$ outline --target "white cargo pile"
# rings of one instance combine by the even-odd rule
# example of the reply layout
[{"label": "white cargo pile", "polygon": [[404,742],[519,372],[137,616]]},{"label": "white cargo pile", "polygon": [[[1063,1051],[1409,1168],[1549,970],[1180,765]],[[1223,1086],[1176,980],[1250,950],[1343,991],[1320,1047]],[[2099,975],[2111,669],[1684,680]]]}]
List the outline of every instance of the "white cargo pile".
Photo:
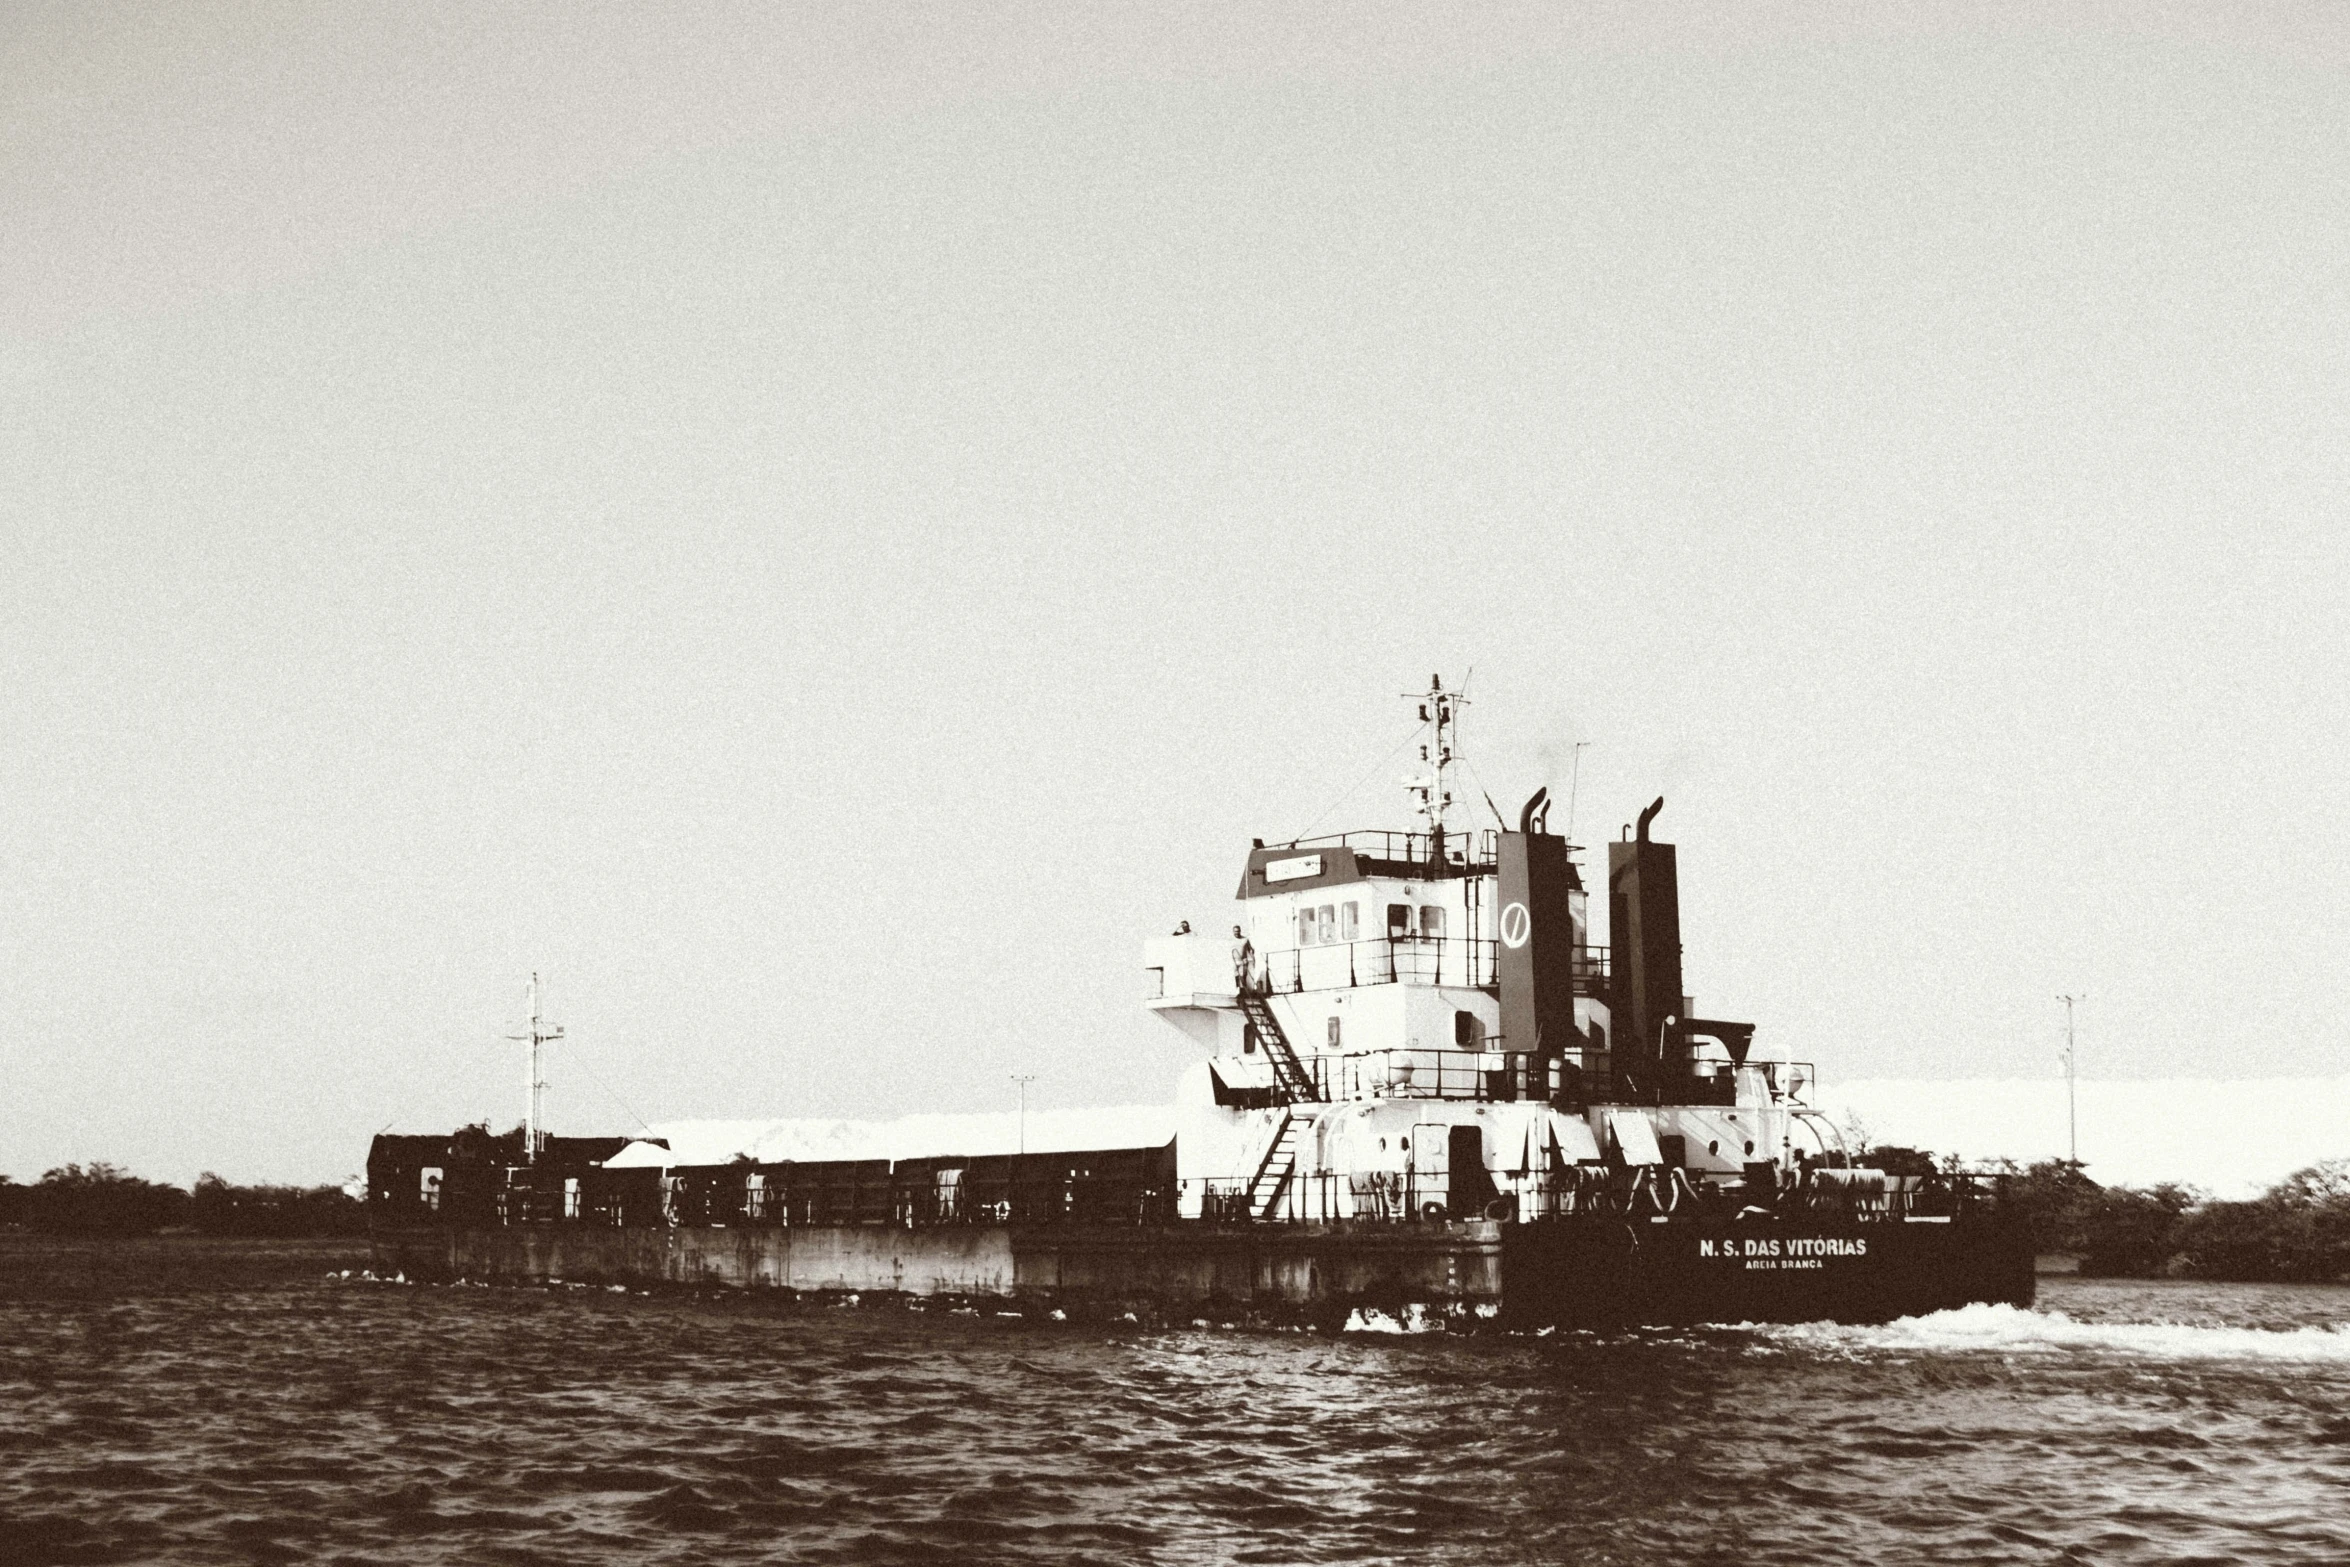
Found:
[{"label": "white cargo pile", "polygon": [[1030,1110],[1023,1121],[1018,1112],[913,1115],[884,1121],[826,1119],[702,1120],[659,1123],[605,1164],[607,1168],[656,1168],[725,1165],[743,1157],[759,1163],[910,1159],[946,1155],[983,1156],[1021,1152],[1040,1153],[1163,1146],[1176,1135],[1176,1109],[1171,1105]]}]

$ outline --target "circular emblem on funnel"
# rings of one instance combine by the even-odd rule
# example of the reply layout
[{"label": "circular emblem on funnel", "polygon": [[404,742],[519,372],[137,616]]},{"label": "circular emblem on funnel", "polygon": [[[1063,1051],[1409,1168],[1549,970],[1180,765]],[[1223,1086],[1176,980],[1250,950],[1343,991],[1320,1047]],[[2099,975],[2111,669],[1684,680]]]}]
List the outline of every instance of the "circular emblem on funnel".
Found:
[{"label": "circular emblem on funnel", "polygon": [[1520,902],[1511,902],[1502,913],[1500,931],[1502,942],[1512,950],[1524,946],[1530,935],[1531,917],[1525,905]]}]

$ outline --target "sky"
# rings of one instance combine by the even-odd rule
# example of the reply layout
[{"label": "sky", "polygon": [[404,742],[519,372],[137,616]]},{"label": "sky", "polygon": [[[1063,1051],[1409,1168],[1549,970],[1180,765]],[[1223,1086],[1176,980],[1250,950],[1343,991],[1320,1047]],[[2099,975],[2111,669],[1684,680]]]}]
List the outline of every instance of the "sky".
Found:
[{"label": "sky", "polygon": [[1250,838],[1403,823],[1404,691],[1465,683],[1472,779],[1504,807],[1573,782],[1576,838],[1597,845],[1661,793],[1657,836],[1680,843],[1688,985],[1706,1015],[1742,1018],[1828,1081],[2056,1081],[2064,993],[2078,994],[2081,1074],[2110,1082],[2345,1079],[2350,454],[2350,12],[2322,6],[1137,6],[459,7],[10,5],[0,17],[0,1024],[0,1173],[105,1159],[162,1179],[340,1180],[376,1132],[519,1120],[522,997],[535,970],[556,1021],[548,1116],[565,1133],[675,1119],[1004,1110],[1022,1072],[1035,1106],[1161,1102],[1193,1047],[1141,1008],[1143,938],[1224,918]]}]

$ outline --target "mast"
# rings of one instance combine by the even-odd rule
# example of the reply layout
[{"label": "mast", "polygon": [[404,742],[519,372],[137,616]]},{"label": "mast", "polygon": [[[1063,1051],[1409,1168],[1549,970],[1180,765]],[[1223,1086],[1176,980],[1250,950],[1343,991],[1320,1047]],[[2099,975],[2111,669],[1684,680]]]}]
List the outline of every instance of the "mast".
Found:
[{"label": "mast", "polygon": [[1406,779],[1407,791],[1416,799],[1415,809],[1426,824],[1431,875],[1442,876],[1448,815],[1456,797],[1455,785],[1457,708],[1468,704],[1466,696],[1443,689],[1440,675],[1432,674],[1429,689],[1423,693],[1405,693],[1406,700],[1417,700],[1420,720],[1430,729],[1418,752],[1425,770]]},{"label": "mast", "polygon": [[526,1074],[525,1163],[535,1164],[544,1142],[543,1119],[543,1050],[545,1045],[564,1038],[562,1026],[544,1023],[540,1015],[539,976],[534,970],[529,985],[529,1018],[526,1032],[506,1037],[526,1044]]}]

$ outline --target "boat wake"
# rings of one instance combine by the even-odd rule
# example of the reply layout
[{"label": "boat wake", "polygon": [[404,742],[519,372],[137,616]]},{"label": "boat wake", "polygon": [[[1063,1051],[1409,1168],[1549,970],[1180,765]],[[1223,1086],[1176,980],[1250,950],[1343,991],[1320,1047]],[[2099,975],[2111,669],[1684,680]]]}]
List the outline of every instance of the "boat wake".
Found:
[{"label": "boat wake", "polygon": [[1865,1326],[1818,1323],[1754,1328],[1763,1339],[1779,1347],[1855,1356],[1895,1353],[2105,1353],[2168,1361],[2246,1361],[2350,1364],[2350,1322],[2282,1329],[2268,1329],[2159,1322],[2094,1322],[2077,1320],[2060,1311],[2025,1309],[2003,1304],[1975,1304],[1881,1325]]}]

